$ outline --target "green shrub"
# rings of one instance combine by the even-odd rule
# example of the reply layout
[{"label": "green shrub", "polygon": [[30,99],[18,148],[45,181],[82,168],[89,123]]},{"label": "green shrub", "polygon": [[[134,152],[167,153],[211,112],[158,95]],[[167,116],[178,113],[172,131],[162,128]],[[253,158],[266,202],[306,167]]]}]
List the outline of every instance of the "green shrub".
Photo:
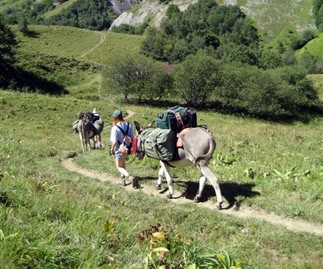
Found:
[{"label": "green shrub", "polygon": [[317,93],[310,82],[306,77],[306,73],[299,70],[294,67],[286,67],[268,70],[263,70],[255,67],[247,66],[241,66],[226,65],[223,71],[222,81],[221,86],[215,89],[215,100],[219,103],[226,109],[235,112],[240,112],[259,117],[280,120],[294,117],[304,112],[304,108],[310,108],[317,105],[319,101]]}]

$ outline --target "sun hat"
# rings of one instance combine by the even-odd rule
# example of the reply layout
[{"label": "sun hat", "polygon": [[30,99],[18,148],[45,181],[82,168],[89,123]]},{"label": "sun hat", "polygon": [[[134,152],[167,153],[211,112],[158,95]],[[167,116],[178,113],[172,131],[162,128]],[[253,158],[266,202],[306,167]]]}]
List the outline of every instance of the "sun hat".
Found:
[{"label": "sun hat", "polygon": [[122,112],[121,110],[115,110],[112,115],[113,118],[119,118],[123,117]]}]

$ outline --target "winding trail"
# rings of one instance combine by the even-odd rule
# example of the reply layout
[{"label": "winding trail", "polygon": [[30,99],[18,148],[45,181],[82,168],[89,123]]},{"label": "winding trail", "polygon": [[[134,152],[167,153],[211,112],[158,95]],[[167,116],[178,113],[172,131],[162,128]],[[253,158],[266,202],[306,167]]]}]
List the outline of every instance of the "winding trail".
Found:
[{"label": "winding trail", "polygon": [[99,36],[99,42],[97,43],[92,47],[83,53],[80,57],[81,58],[85,57],[87,55],[93,51],[105,42],[106,36],[104,32],[97,32]]},{"label": "winding trail", "polygon": [[[296,220],[282,217],[272,213],[267,213],[263,211],[255,210],[250,208],[240,207],[238,211],[232,208],[219,211],[218,212],[228,215],[231,215],[240,218],[253,218],[258,220],[265,221],[274,225],[279,225],[284,227],[294,232],[301,233],[306,233],[313,234],[319,236],[323,236],[323,225],[316,224],[307,222],[302,220]],[[63,166],[63,167],[70,171],[75,172],[83,176],[104,182],[108,181],[119,186],[121,182],[120,179],[113,176],[109,174],[83,168],[74,163],[72,158],[68,158],[61,161]],[[167,199],[165,194],[156,190],[153,186],[145,185],[141,185],[142,189],[138,190],[133,188],[129,185],[124,188],[127,191],[132,192],[136,192],[141,191],[148,195],[152,195],[157,196],[163,199]],[[212,210],[216,210],[216,207],[214,203],[209,201],[204,202],[196,203],[196,206]],[[182,197],[177,199],[170,199],[169,201],[176,204],[184,204],[193,203],[192,200],[186,199]],[[181,194],[175,191],[175,196],[181,197]]]}]

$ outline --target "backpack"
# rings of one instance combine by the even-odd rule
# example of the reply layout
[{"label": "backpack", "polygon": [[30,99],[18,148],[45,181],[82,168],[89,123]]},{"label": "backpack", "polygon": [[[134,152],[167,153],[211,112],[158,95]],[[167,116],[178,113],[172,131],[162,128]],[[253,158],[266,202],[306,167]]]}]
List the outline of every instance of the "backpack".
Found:
[{"label": "backpack", "polygon": [[149,157],[160,160],[167,161],[172,160],[174,155],[176,142],[176,133],[170,129],[152,128],[144,130],[141,134],[144,146],[145,154]]},{"label": "backpack", "polygon": [[157,128],[166,129],[170,129],[175,132],[178,133],[182,131],[184,129],[190,127],[197,127],[197,117],[196,112],[190,110],[190,109],[178,105],[171,108],[170,108],[163,113],[159,113],[156,118],[156,122]]},{"label": "backpack", "polygon": [[128,153],[126,154],[130,154],[131,152],[132,144],[132,140],[130,136],[128,135],[129,127],[129,122],[127,125],[126,133],[120,126],[116,125],[121,131],[123,133],[124,137],[122,142],[118,141],[120,145],[119,151],[123,154]]}]

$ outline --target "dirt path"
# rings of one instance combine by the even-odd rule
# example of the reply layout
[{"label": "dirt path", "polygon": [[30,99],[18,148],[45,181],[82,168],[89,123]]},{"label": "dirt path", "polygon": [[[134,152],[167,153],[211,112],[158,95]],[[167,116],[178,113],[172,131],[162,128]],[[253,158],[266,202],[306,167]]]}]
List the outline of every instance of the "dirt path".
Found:
[{"label": "dirt path", "polygon": [[92,47],[83,53],[80,57],[82,58],[89,54],[90,53],[98,47],[103,44],[106,38],[106,36],[104,32],[96,32],[99,34],[100,38],[99,37],[99,42],[97,43]]},{"label": "dirt path", "polygon": [[[279,216],[275,214],[240,206],[238,211],[233,206],[232,208],[219,211],[220,212],[227,215],[231,215],[240,218],[253,218],[259,220],[265,221],[274,225],[280,225],[294,232],[303,233],[308,233],[320,236],[323,236],[323,225],[316,224],[300,220],[296,220]],[[75,172],[87,177],[104,182],[108,181],[114,184],[122,186],[121,185],[120,179],[109,174],[83,168],[74,163],[72,158],[69,158],[62,160],[62,165],[70,171]],[[141,191],[149,195],[154,195],[167,200],[166,194],[162,191],[162,192],[157,191],[154,186],[145,185],[141,184],[141,190],[135,189],[130,185],[126,186],[125,189],[130,192],[136,192]],[[181,193],[175,191],[174,196],[179,198],[175,199],[168,200],[176,204],[184,204],[193,203],[192,200],[181,197]],[[217,210],[215,204],[210,201],[196,203],[196,206],[207,208],[211,210]],[[126,110],[126,119],[131,118],[135,113],[130,110]]]},{"label": "dirt path", "polygon": [[[227,215],[230,215],[241,218],[253,218],[259,220],[265,221],[272,224],[276,225],[280,225],[294,232],[304,233],[308,233],[320,236],[323,236],[323,225],[315,224],[300,220],[295,220],[286,218],[273,214],[269,214],[265,212],[252,209],[248,208],[240,207],[238,211],[232,208],[219,211],[220,212]],[[108,181],[119,186],[121,182],[120,179],[113,176],[109,174],[83,168],[74,163],[72,158],[62,160],[62,165],[70,171],[78,173],[86,177],[101,181],[102,182],[106,182]],[[165,193],[161,193],[156,190],[153,186],[143,185],[141,184],[142,188],[139,190],[135,189],[130,185],[126,186],[125,189],[130,192],[136,192],[141,191],[149,195],[154,195],[159,197],[163,199],[167,199]],[[210,209],[211,210],[216,210],[215,204],[209,201],[196,204],[197,206]],[[193,201],[182,197],[181,198],[168,200],[177,204],[182,204],[193,203]],[[175,192],[175,197],[182,195]]]}]

